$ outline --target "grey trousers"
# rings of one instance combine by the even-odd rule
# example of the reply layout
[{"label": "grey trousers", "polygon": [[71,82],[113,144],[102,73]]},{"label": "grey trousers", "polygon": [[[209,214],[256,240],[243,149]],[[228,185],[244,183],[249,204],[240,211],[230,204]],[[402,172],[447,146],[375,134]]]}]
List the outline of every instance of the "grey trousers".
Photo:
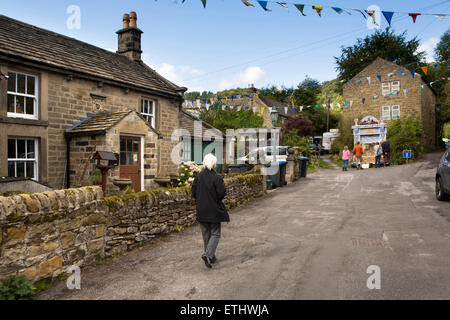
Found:
[{"label": "grey trousers", "polygon": [[204,245],[205,252],[204,252],[203,256],[207,256],[211,261],[215,257],[215,253],[221,236],[221,223],[211,223],[201,222],[200,224]]}]

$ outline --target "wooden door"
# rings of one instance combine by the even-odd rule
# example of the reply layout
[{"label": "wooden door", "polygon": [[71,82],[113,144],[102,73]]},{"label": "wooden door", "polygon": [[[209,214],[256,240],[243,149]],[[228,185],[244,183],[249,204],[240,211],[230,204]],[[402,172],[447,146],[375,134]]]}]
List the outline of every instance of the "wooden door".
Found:
[{"label": "wooden door", "polygon": [[131,188],[136,192],[140,192],[141,190],[141,141],[140,137],[136,137],[120,136],[120,178],[127,178],[132,180]]}]

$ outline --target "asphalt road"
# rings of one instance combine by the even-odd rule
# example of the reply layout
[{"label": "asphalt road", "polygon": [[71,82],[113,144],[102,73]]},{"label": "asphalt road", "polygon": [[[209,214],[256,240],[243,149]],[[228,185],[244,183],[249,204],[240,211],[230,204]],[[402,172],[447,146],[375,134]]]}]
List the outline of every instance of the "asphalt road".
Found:
[{"label": "asphalt road", "polygon": [[[295,183],[277,190],[232,212],[230,225],[224,224],[217,255],[220,260],[212,269],[207,269],[201,259],[202,243],[199,227],[195,226],[181,233],[173,234],[113,260],[106,265],[83,269],[81,275],[81,290],[70,291],[65,288],[65,282],[60,282],[37,297],[41,299],[450,299],[450,202],[438,202],[434,196],[434,179],[439,153],[434,153],[413,164],[377,169],[356,170],[322,169]],[[366,282],[369,276],[367,268],[373,265],[380,267],[380,289],[368,289]]]}]

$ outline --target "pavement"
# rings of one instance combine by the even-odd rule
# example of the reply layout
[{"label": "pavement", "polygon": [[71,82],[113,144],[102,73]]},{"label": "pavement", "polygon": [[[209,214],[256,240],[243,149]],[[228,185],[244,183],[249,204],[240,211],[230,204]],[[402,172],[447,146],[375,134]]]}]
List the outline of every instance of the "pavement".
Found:
[{"label": "pavement", "polygon": [[[200,227],[196,225],[180,233],[174,233],[110,261],[105,265],[83,268],[81,274],[81,290],[68,291],[64,281],[60,281],[44,292],[38,295],[38,299],[310,299],[450,299],[450,202],[438,202],[434,195],[434,177],[441,152],[425,155],[421,160],[407,165],[373,169],[343,171],[338,168],[321,169],[296,182],[255,200],[231,212],[231,222],[222,226],[222,238],[217,251],[218,263],[211,269],[206,268],[201,258],[202,246]],[[367,284],[370,268],[379,270],[380,289],[369,289]]]}]

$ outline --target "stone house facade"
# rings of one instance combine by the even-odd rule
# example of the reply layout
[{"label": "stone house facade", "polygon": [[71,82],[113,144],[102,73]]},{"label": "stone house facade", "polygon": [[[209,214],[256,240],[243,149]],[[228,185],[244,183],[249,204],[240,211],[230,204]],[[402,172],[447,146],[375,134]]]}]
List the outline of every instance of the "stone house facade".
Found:
[{"label": "stone house facade", "polygon": [[[143,32],[137,28],[136,13],[124,14],[122,29],[118,31],[118,52],[114,53],[77,40],[0,15],[0,177],[29,177],[57,189],[71,187],[79,173],[75,164],[69,160],[83,157],[100,148],[110,150],[120,154],[120,134],[138,139],[142,161],[139,157],[139,176],[141,190],[151,186],[156,176],[176,173],[177,165],[171,161],[171,152],[178,142],[171,140],[172,131],[180,127],[181,107],[186,88],[175,85],[158,74],[141,60],[141,36]],[[108,129],[101,134],[85,135],[81,138],[78,134],[72,140],[68,139],[67,130],[75,127],[98,113],[120,113],[130,109],[135,110],[136,114],[127,113],[127,117],[140,118],[137,128],[130,124],[130,118],[115,123],[121,130],[111,129],[121,133],[116,137]],[[88,140],[105,139],[104,143],[91,144]]]},{"label": "stone house facade", "polygon": [[423,126],[423,133],[421,141],[422,145],[427,146],[434,146],[436,141],[436,128],[435,124],[436,112],[436,95],[433,89],[427,85],[423,77],[419,74],[415,73],[414,78],[409,70],[392,62],[387,61],[381,58],[377,58],[374,62],[365,68],[352,79],[343,85],[343,101],[348,103],[343,108],[343,116],[353,119],[372,116],[388,125],[387,129],[389,132],[389,124],[392,120],[409,116],[413,116],[420,120]]}]

